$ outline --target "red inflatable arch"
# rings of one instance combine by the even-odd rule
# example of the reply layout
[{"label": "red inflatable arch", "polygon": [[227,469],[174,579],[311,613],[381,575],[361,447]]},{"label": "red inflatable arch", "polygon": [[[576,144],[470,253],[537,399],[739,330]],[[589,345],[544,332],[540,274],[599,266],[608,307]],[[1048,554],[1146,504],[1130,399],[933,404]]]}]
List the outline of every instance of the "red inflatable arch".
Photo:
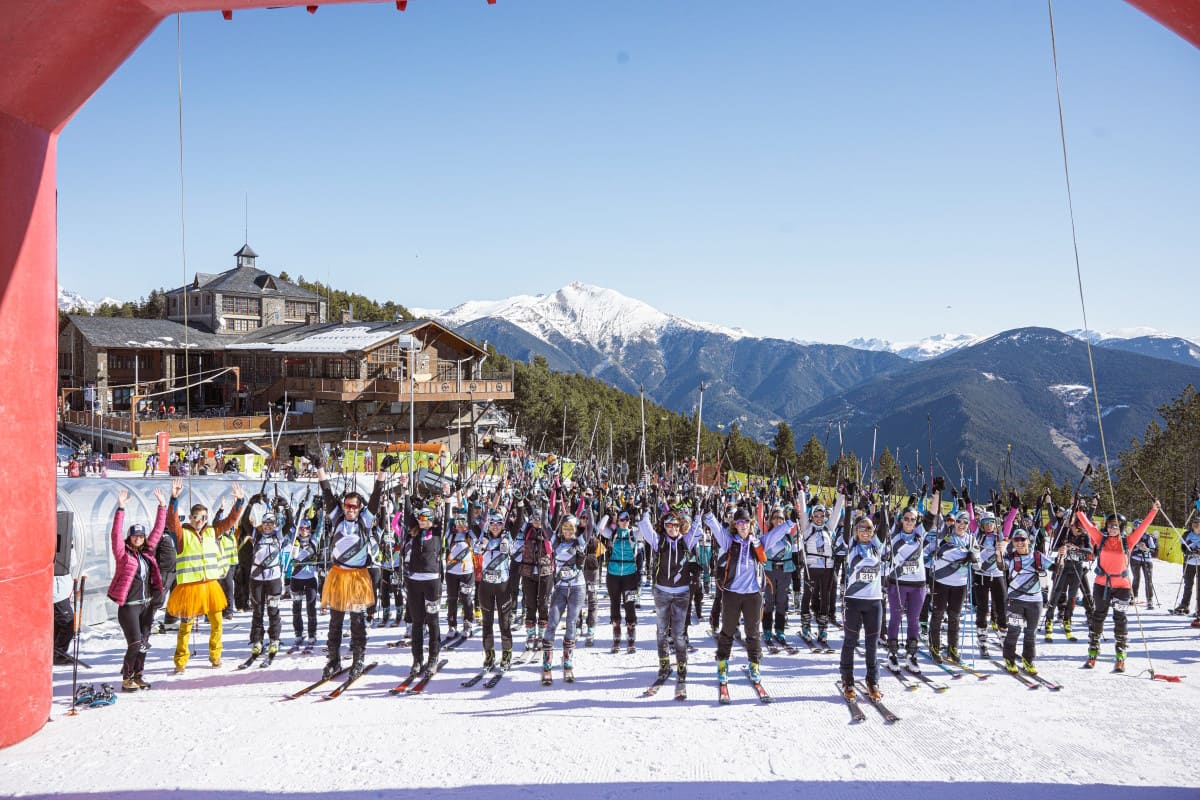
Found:
[{"label": "red inflatable arch", "polygon": [[[48,718],[50,705],[51,607],[55,481],[54,469],[56,358],[56,148],[58,136],[73,114],[168,14],[191,11],[231,11],[275,5],[305,6],[314,4],[284,0],[2,0],[0,14],[0,343],[0,417],[6,451],[22,457],[0,460],[0,504],[6,525],[0,535],[0,709],[0,747],[33,735]],[[1200,0],[1128,0],[1132,4],[1200,48]],[[358,0],[322,0],[325,6]],[[19,465],[36,464],[32,475]]]}]

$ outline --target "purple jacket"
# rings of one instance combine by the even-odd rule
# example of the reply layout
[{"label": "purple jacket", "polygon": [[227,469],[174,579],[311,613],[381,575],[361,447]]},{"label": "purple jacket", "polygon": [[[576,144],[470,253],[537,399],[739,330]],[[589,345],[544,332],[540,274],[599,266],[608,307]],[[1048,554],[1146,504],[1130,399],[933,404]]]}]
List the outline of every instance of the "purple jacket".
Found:
[{"label": "purple jacket", "polygon": [[[111,534],[112,550],[115,560],[114,574],[107,593],[109,598],[119,605],[123,605],[126,601],[138,569],[138,558],[125,544],[123,528],[124,512],[119,507],[114,516]],[[154,526],[147,536],[144,552],[148,562],[148,588],[151,592],[162,590],[161,575],[154,556],[155,549],[165,530],[167,507],[159,505]]]}]

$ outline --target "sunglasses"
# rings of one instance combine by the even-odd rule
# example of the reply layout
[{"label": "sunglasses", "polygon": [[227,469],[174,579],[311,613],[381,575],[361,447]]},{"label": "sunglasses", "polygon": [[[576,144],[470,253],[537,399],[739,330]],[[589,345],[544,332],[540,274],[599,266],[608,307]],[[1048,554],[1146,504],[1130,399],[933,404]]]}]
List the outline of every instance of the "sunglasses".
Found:
[{"label": "sunglasses", "polygon": [[356,511],[360,509],[360,505],[353,503],[344,503],[342,507],[346,510],[352,510]]},{"label": "sunglasses", "polygon": [[901,518],[901,522],[915,522],[916,518],[910,515],[906,515]]},{"label": "sunglasses", "polygon": [[207,514],[191,514],[189,518],[196,520],[203,520],[207,519]]}]

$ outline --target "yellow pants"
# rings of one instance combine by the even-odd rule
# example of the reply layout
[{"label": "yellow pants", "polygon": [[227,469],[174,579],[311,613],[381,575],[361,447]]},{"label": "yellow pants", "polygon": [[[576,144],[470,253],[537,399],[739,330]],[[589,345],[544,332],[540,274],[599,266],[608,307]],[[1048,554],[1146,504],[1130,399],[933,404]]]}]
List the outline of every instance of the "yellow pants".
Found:
[{"label": "yellow pants", "polygon": [[[214,665],[219,664],[222,652],[223,617],[221,611],[206,615],[210,626],[210,631],[208,648],[210,662]],[[180,621],[176,647],[173,660],[176,668],[183,668],[188,664],[190,650],[188,641],[194,626],[195,619],[185,619]]]}]

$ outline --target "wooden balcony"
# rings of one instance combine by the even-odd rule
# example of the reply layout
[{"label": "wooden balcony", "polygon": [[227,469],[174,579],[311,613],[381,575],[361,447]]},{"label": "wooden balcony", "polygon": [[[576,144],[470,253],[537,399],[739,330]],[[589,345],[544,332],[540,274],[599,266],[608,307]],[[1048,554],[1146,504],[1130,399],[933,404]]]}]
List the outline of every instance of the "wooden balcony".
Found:
[{"label": "wooden balcony", "polygon": [[[128,441],[130,447],[136,447],[139,440],[154,439],[159,432],[167,431],[173,441],[190,438],[235,441],[247,439],[258,439],[268,436],[271,430],[271,421],[267,415],[196,417],[188,419],[177,416],[165,419],[149,418],[132,421],[127,414],[93,414],[88,411],[62,411],[62,421],[68,429],[83,435],[103,431],[105,435]],[[314,428],[313,414],[293,414],[288,418],[288,431],[302,431]],[[275,430],[279,429],[282,419],[282,415],[276,415],[274,422]]]},{"label": "wooden balcony", "polygon": [[513,382],[510,376],[493,378],[488,377],[475,380],[437,379],[411,384],[407,381],[381,378],[373,379],[347,379],[290,377],[282,379],[268,390],[269,399],[277,399],[286,390],[290,399],[308,399],[345,402],[364,401],[397,401],[421,403],[466,401],[509,400],[514,399]]}]

